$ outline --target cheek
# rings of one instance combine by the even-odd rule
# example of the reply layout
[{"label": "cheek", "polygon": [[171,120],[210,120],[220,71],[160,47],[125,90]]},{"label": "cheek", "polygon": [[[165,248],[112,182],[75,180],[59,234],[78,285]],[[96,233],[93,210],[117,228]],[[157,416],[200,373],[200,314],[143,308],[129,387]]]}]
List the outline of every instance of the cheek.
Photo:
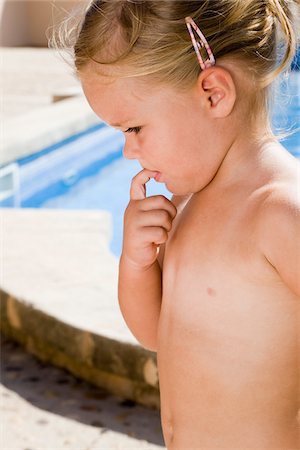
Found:
[{"label": "cheek", "polygon": [[142,146],[144,156],[148,156],[156,159],[163,160],[168,159],[172,150],[171,136],[165,132],[161,132],[164,130],[157,130],[159,131],[149,133],[141,143],[141,148]]},{"label": "cheek", "polygon": [[175,166],[176,170],[180,169],[184,172],[190,172],[194,165],[200,162],[203,156],[201,151],[203,147],[199,141],[199,130],[195,134],[193,126],[184,124],[175,126],[172,123],[172,126],[164,126],[164,128],[156,129],[156,133],[149,133],[149,135],[145,135],[145,139],[140,141],[143,157],[154,163],[169,164],[168,169],[173,171]]},{"label": "cheek", "polygon": [[184,166],[188,167],[199,162],[202,158],[201,152],[203,154],[201,142],[199,138],[198,133],[193,133],[191,129],[186,127],[181,127],[176,130],[177,131],[170,136],[171,142],[171,146],[173,150],[174,158],[177,158],[178,162]]}]

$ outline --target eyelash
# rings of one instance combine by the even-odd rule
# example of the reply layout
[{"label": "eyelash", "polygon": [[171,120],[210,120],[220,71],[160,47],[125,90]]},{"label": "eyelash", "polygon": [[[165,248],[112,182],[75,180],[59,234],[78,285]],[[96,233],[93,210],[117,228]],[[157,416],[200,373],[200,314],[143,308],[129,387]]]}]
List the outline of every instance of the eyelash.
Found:
[{"label": "eyelash", "polygon": [[141,131],[141,127],[132,127],[134,128],[129,128],[124,132],[127,133],[131,133],[133,132],[137,134]]}]

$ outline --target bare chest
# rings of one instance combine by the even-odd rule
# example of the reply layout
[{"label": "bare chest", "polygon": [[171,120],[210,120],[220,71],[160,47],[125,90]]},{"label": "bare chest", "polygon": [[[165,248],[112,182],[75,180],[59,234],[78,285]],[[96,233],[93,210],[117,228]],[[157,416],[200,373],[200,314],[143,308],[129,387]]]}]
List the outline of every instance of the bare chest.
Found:
[{"label": "bare chest", "polygon": [[201,345],[203,359],[207,355],[206,367],[212,363],[217,374],[221,372],[226,359],[232,358],[232,365],[226,365],[230,379],[230,368],[234,367],[233,361],[241,368],[240,361],[245,360],[245,373],[251,373],[251,366],[267,370],[270,360],[263,356],[274,353],[273,363],[283,367],[287,357],[292,359],[299,344],[297,337],[299,333],[299,303],[267,263],[257,247],[254,212],[250,205],[223,205],[216,203],[214,208],[205,204],[195,204],[191,200],[176,218],[166,246],[163,273],[163,297],[160,326],[160,339],[163,347],[188,354],[195,360],[195,355],[199,355],[197,349]]},{"label": "bare chest", "polygon": [[[243,435],[242,410],[245,418],[245,429],[252,423],[259,441],[263,440],[259,430],[262,422],[267,430],[270,423],[284,423],[287,416],[295,423],[300,404],[299,392],[300,344],[300,313],[299,302],[279,280],[263,259],[256,244],[253,211],[245,205],[223,209],[217,203],[214,208],[201,208],[191,202],[179,214],[174,224],[166,246],[163,270],[163,294],[158,336],[158,355],[163,423],[168,430],[169,423],[186,444],[193,436],[193,445],[203,439],[203,445],[214,441],[216,433],[210,435],[207,430],[216,430],[216,423],[220,429],[219,435],[225,440],[225,430],[232,430],[227,442],[238,442],[238,437],[234,434],[235,424],[239,422],[239,432]],[[290,433],[289,425],[279,431],[283,437]],[[233,423],[228,423],[225,411],[230,411]],[[274,441],[279,442],[278,435]]]},{"label": "bare chest", "polygon": [[240,273],[244,267],[249,275],[249,268],[255,269],[259,263],[258,250],[255,244],[255,223],[253,219],[253,212],[250,207],[219,202],[208,203],[209,201],[198,202],[192,198],[185,204],[179,205],[178,211],[179,213],[173,223],[172,231],[170,231],[165,251],[164,272],[164,279],[168,285],[168,280],[172,280],[173,286],[179,273],[194,273],[196,267],[201,268],[197,275],[207,278],[214,273],[218,275],[218,279],[222,278],[222,273],[228,269],[233,273],[233,264]]}]

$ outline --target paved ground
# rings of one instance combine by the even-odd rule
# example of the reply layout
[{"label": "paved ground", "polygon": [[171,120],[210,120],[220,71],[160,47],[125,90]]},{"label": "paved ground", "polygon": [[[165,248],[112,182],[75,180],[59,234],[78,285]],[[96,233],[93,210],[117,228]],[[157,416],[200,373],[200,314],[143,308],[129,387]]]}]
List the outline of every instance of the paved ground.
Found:
[{"label": "paved ground", "polygon": [[159,415],[157,411],[145,408],[133,402],[112,396],[104,391],[76,378],[64,371],[43,363],[27,353],[21,347],[1,336],[1,381],[0,390],[1,412],[1,425],[0,446],[2,450],[103,450],[110,449],[151,450],[164,448]]}]

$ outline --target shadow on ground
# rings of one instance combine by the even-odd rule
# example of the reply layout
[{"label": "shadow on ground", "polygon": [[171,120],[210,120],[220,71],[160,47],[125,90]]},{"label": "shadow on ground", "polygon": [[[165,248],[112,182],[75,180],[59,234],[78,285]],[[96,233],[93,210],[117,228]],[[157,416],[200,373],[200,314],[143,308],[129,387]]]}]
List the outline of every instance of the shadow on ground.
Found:
[{"label": "shadow on ground", "polygon": [[[103,433],[107,430],[112,430],[154,444],[164,446],[160,422],[160,416],[158,411],[143,407],[129,400],[121,399],[111,395],[105,391],[77,378],[63,370],[42,362],[33,356],[24,351],[22,347],[1,335],[1,383],[7,389],[14,392],[35,407],[79,422],[97,428]],[[9,397],[9,392],[5,391],[3,395]],[[41,426],[47,424],[41,422]]]}]

